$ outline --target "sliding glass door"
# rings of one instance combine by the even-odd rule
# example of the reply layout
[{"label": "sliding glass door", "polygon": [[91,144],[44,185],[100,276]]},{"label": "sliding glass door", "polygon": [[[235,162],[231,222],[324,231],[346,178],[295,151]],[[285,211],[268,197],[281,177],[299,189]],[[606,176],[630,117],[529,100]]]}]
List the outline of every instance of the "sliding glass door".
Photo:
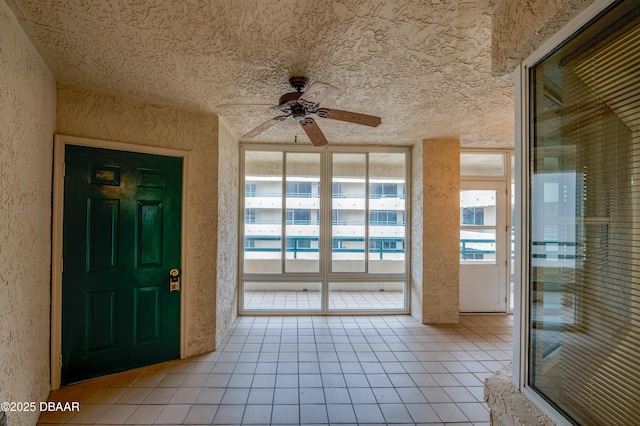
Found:
[{"label": "sliding glass door", "polygon": [[243,176],[245,191],[243,200],[244,219],[240,234],[245,246],[242,255],[240,311],[250,313],[288,311],[317,313],[322,312],[408,312],[407,280],[408,214],[407,192],[408,149],[367,150],[326,148],[322,150],[284,147],[244,146],[243,151]]}]

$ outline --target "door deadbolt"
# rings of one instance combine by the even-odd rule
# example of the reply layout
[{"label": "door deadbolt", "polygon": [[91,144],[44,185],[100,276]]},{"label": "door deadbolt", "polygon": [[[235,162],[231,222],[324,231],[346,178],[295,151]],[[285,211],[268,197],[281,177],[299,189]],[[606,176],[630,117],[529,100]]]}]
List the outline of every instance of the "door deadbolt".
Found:
[{"label": "door deadbolt", "polygon": [[178,269],[174,268],[172,269],[171,269],[169,273],[170,277],[170,292],[173,292],[180,291],[180,272]]}]

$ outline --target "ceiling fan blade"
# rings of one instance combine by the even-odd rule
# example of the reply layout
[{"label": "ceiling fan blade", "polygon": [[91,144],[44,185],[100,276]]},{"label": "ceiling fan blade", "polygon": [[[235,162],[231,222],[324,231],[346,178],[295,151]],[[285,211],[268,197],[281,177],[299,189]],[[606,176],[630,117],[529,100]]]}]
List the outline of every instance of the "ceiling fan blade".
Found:
[{"label": "ceiling fan blade", "polygon": [[276,124],[286,119],[289,115],[283,115],[281,116],[277,116],[263,123],[252,130],[242,135],[242,138],[252,138],[258,135],[267,130]]},{"label": "ceiling fan blade", "polygon": [[325,118],[333,119],[347,122],[375,127],[382,123],[380,117],[340,110],[324,108],[320,108],[317,112],[318,116]]},{"label": "ceiling fan blade", "polygon": [[314,146],[322,146],[327,144],[328,142],[324,135],[320,129],[315,121],[311,117],[307,117],[300,122],[303,129],[311,141]]},{"label": "ceiling fan blade", "polygon": [[220,104],[216,106],[219,108],[272,108],[275,106],[271,104]]},{"label": "ceiling fan blade", "polygon": [[299,99],[299,101],[303,101],[310,104],[317,104],[324,98],[334,93],[339,89],[327,83],[315,82],[307,88]]}]

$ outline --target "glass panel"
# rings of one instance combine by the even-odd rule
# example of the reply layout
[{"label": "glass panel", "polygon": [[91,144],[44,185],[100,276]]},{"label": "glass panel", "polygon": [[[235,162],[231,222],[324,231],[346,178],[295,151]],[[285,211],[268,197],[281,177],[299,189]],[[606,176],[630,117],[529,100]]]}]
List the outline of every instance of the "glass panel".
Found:
[{"label": "glass panel", "polygon": [[529,385],[577,424],[640,425],[640,381],[636,378],[639,362],[638,339],[640,328],[640,239],[640,200],[636,186],[640,178],[640,80],[636,77],[640,68],[640,9],[637,1],[623,2],[598,21],[533,67],[530,76],[531,127],[530,164],[530,263]]},{"label": "glass panel", "polygon": [[[243,157],[245,173],[243,223],[244,258],[242,276],[243,311],[266,310],[272,311],[293,310],[326,311],[329,291],[326,281],[339,280],[341,284],[333,288],[346,297],[345,289],[340,287],[350,282],[364,288],[351,289],[364,294],[368,301],[352,309],[405,311],[407,276],[406,248],[407,238],[405,198],[406,151],[385,153],[369,153],[364,150],[349,153],[326,150],[319,152],[282,151],[278,152],[252,150],[248,148]],[[329,253],[328,248],[320,247],[323,242],[331,245],[331,261],[326,269],[321,264],[321,253]],[[331,190],[331,203],[322,204],[321,194],[325,179]],[[330,238],[320,237],[320,230],[329,231],[328,225],[331,229]],[[310,284],[299,278],[307,273]],[[376,274],[375,280],[371,282],[368,273]],[[385,296],[378,293],[390,292]]]},{"label": "glass panel", "polygon": [[510,269],[510,274],[509,293],[510,297],[509,302],[509,312],[513,312],[515,300],[515,211],[516,207],[515,202],[515,158],[512,154],[510,163],[511,165],[511,193],[510,216]]},{"label": "glass panel", "polygon": [[468,228],[460,230],[460,262],[466,264],[496,264],[496,229],[478,229]]},{"label": "glass panel", "polygon": [[285,272],[319,272],[320,266],[319,258],[320,200],[320,154],[314,153],[286,153],[286,253]]},{"label": "glass panel", "polygon": [[282,160],[283,154],[278,152],[249,151],[245,152],[245,200],[244,247],[244,273],[280,273],[282,257]]},{"label": "glass panel", "polygon": [[370,273],[405,273],[405,238],[406,234],[405,211],[405,165],[406,157],[404,153],[369,153],[369,244],[368,269]]},{"label": "glass panel", "polygon": [[321,283],[317,282],[244,282],[244,310],[317,310],[321,309]]},{"label": "glass panel", "polygon": [[461,226],[496,226],[497,222],[497,194],[495,190],[460,190],[460,222]]},{"label": "glass panel", "polygon": [[505,176],[504,154],[500,153],[461,153],[460,162],[461,175],[466,176]]},{"label": "glass panel", "polygon": [[351,154],[333,153],[332,159],[332,272],[365,272],[365,200],[366,154]]},{"label": "glass panel", "polygon": [[329,285],[329,310],[403,310],[405,302],[404,292],[405,282],[331,282]]}]

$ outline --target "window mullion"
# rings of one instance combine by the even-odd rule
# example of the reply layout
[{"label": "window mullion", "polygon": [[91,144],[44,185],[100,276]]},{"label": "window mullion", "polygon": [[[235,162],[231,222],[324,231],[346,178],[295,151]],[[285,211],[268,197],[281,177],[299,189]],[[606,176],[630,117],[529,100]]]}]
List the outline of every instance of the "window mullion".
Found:
[{"label": "window mullion", "polygon": [[331,235],[332,231],[332,197],[331,152],[328,148],[324,148],[321,156],[320,181],[320,206],[319,210],[320,218],[320,236],[319,240],[320,270],[322,274],[321,291],[321,306],[323,313],[328,311],[328,277],[330,269],[331,261],[332,239]]},{"label": "window mullion", "polygon": [[364,273],[368,275],[369,269],[369,231],[370,221],[369,198],[369,189],[370,185],[369,178],[369,153],[366,153],[365,158],[365,204],[364,208],[365,210],[364,214],[365,218],[364,248],[365,252],[364,267]]},{"label": "window mullion", "polygon": [[287,171],[286,152],[282,152],[282,167],[281,190],[281,235],[280,233],[281,241],[281,270],[280,268],[282,274],[286,273],[286,261],[287,251],[286,236],[287,222],[286,218],[287,212],[287,208],[286,204],[287,200]]}]

